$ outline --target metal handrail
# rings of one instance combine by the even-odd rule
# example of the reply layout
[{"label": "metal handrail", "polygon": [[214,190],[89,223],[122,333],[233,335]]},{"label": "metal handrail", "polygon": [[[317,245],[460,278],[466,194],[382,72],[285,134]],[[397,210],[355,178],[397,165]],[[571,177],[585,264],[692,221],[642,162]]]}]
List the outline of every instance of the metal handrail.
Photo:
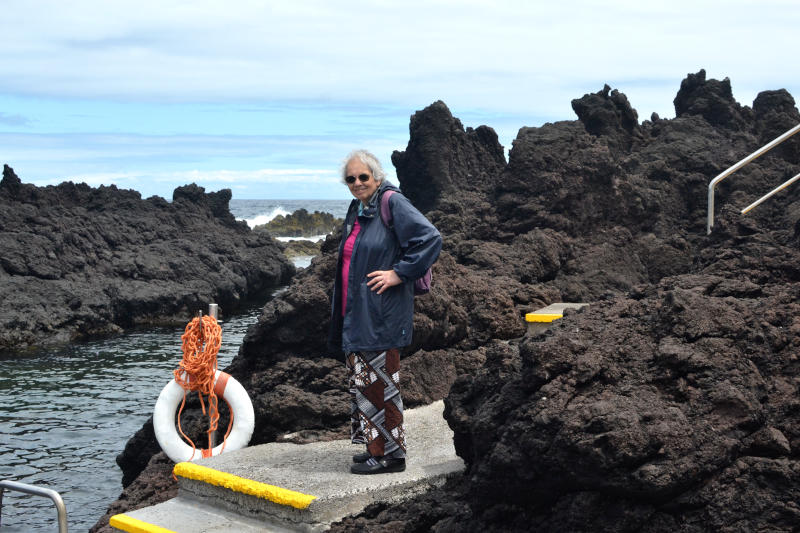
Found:
[{"label": "metal handrail", "polygon": [[745,208],[741,210],[741,214],[745,214],[778,192],[789,186],[800,178],[800,173],[796,175],[768,193]]},{"label": "metal handrail", "polygon": [[4,489],[13,490],[33,495],[42,496],[50,498],[56,506],[58,517],[59,533],[68,533],[67,518],[67,512],[66,507],[59,493],[54,490],[9,480],[0,480],[0,521],[2,516],[2,500]]},{"label": "metal handrail", "polygon": [[783,134],[735,164],[717,176],[709,183],[708,190],[707,234],[710,234],[713,227],[714,219],[714,189],[719,182],[762,155],[800,131],[800,123]]}]

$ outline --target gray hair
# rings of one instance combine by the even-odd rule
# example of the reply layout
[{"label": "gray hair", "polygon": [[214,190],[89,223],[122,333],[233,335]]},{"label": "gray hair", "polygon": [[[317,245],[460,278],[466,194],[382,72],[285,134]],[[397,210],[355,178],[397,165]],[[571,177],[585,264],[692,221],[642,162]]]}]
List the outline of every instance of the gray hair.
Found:
[{"label": "gray hair", "polygon": [[368,167],[374,178],[377,183],[382,183],[386,175],[377,157],[368,151],[361,149],[350,152],[343,162],[341,169],[341,175],[342,183],[346,183],[345,179],[346,175],[346,169],[347,165],[351,160],[355,159],[359,160]]}]

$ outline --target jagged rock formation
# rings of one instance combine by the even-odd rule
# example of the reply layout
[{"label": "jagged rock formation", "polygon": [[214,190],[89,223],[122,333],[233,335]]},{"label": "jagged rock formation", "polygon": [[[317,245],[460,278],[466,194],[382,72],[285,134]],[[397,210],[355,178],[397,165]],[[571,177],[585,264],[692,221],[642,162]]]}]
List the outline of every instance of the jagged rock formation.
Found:
[{"label": "jagged rock formation", "polygon": [[271,287],[286,283],[295,269],[282,255],[281,245],[268,236],[251,232],[244,222],[236,222],[228,209],[230,190],[208,193],[194,184],[175,189],[172,204],[157,196],[142,200],[138,192],[110,187],[91,188],[85,184],[63,183],[57,186],[39,187],[23,183],[6,164],[0,184],[0,287],[5,308],[0,319],[0,350],[14,350],[116,333],[137,324],[186,323],[186,318],[214,301],[229,311]]},{"label": "jagged rock formation", "polygon": [[[744,218],[730,206],[743,206],[793,174],[798,151],[791,144],[746,169],[719,187],[717,205],[722,205],[712,237],[704,234],[706,185],[714,175],[800,121],[793,99],[785,90],[760,93],[752,110],[732,101],[729,81],[706,80],[702,71],[685,79],[676,101],[676,119],[646,121],[638,128],[626,128],[627,101],[605,90],[572,103],[584,123],[561,123],[521,130],[496,197],[503,227],[515,233],[555,230],[568,248],[568,258],[546,285],[557,287],[564,300],[594,301],[590,307],[569,315],[543,336],[487,343],[486,362],[477,375],[459,376],[446,399],[446,416],[454,431],[457,451],[469,465],[466,474],[445,487],[398,507],[376,506],[335,526],[332,531],[380,530],[427,531],[622,531],[794,530],[800,515],[796,503],[800,478],[800,425],[797,413],[798,281],[798,190],[791,191]],[[782,124],[782,130],[768,132],[767,124]]]},{"label": "jagged rock formation", "polygon": [[[457,451],[467,464],[467,472],[441,488],[398,506],[377,505],[332,527],[333,531],[615,531],[792,530],[799,521],[800,435],[797,370],[800,215],[800,191],[792,188],[744,218],[735,211],[794,174],[800,153],[795,142],[761,159],[718,187],[715,233],[705,236],[706,186],[713,176],[760,146],[775,130],[800,121],[793,98],[785,91],[761,92],[751,109],[732,100],[729,81],[706,80],[704,70],[685,79],[675,100],[676,119],[639,122],[626,96],[606,88],[572,102],[579,119],[520,129],[507,162],[491,128],[465,129],[440,101],[413,115],[408,149],[392,156],[403,192],[425,211],[444,236],[444,250],[434,270],[434,291],[416,301],[415,341],[402,360],[407,403],[412,406],[444,397]],[[343,363],[324,349],[338,235],[333,234],[308,269],[299,274],[284,293],[267,304],[229,369],[255,398],[257,443],[273,440],[288,432],[307,430],[309,438],[343,436],[348,415]],[[523,313],[555,301],[585,301],[593,305],[566,317],[543,336],[524,337]],[[125,453],[119,460],[131,480],[147,462]]]},{"label": "jagged rock formation", "polygon": [[290,214],[286,215],[278,215],[267,223],[253,227],[254,231],[266,231],[277,237],[313,237],[330,233],[339,227],[343,221],[335,218],[332,214],[318,211],[310,213],[305,209],[301,208]]}]

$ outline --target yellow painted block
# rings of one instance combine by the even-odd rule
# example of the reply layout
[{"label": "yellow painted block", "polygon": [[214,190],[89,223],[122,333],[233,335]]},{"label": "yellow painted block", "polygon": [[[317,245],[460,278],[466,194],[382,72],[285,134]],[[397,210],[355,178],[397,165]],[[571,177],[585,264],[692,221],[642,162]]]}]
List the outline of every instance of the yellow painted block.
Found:
[{"label": "yellow painted block", "polygon": [[175,533],[174,531],[142,521],[124,514],[119,514],[111,517],[109,522],[110,526],[119,530],[129,533]]},{"label": "yellow painted block", "polygon": [[200,481],[216,486],[220,486],[233,491],[268,500],[281,505],[285,505],[300,509],[306,509],[316,497],[287,489],[251,480],[189,462],[180,462],[174,468],[174,475]]},{"label": "yellow painted block", "polygon": [[527,313],[525,317],[527,322],[538,322],[549,323],[555,320],[563,318],[563,314],[528,313]]}]

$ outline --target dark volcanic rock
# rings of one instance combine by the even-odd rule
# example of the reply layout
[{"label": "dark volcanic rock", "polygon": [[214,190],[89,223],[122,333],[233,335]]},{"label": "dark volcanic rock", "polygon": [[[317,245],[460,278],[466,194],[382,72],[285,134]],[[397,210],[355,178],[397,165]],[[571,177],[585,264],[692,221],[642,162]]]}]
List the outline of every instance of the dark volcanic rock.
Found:
[{"label": "dark volcanic rock", "polygon": [[605,85],[602,91],[572,101],[572,108],[589,133],[599,136],[603,135],[616,139],[619,147],[629,149],[634,138],[641,138],[641,132],[636,111],[631,107],[625,95]]},{"label": "dark volcanic rock", "polygon": [[[758,94],[753,103],[753,110],[755,114],[756,128],[760,143],[766,144],[773,140],[800,123],[800,114],[796,108],[794,98],[784,89],[774,91],[764,91]],[[800,137],[796,133],[793,138],[782,144],[772,151],[794,164],[800,163]]]},{"label": "dark volcanic rock", "polygon": [[0,323],[0,351],[65,342],[114,333],[138,324],[185,323],[188,316],[214,302],[231,312],[245,301],[288,280],[295,270],[283,256],[280,245],[267,235],[256,234],[234,219],[228,209],[230,190],[208,193],[194,184],[176,188],[172,204],[156,196],[142,201],[138,192],[110,187],[95,188],[69,182],[41,188],[24,183],[5,165],[0,190],[0,290],[5,308]]},{"label": "dark volcanic rock", "polygon": [[157,504],[177,496],[178,487],[172,476],[174,464],[164,453],[157,453],[150,460],[143,472],[136,478],[135,482],[128,484],[119,497],[108,509],[106,515],[99,520],[97,524],[90,529],[90,533],[113,533],[119,531],[107,524],[112,516],[146,506]]},{"label": "dark volcanic rock", "polygon": [[[796,322],[798,285],[787,287],[785,277],[759,285],[739,279],[725,266],[669,278],[633,298],[617,298],[567,316],[544,336],[525,339],[519,344],[489,346],[485,367],[475,376],[460,376],[446,401],[446,416],[455,433],[456,449],[468,464],[467,484],[450,496],[468,503],[471,511],[430,530],[453,531],[507,530],[566,531],[704,531],[715,529],[792,531],[800,517],[795,501],[800,494],[800,466],[796,458],[800,420],[796,390],[798,328],[788,334],[784,331]],[[413,508],[422,509],[436,496],[419,498]],[[758,257],[748,256],[752,268],[759,271]],[[708,272],[725,269],[725,277]]]},{"label": "dark volcanic rock", "polygon": [[[409,406],[446,397],[446,417],[454,431],[456,450],[467,464],[467,472],[437,489],[396,506],[379,504],[332,526],[331,531],[791,531],[798,522],[800,426],[798,419],[800,312],[800,191],[790,188],[744,217],[737,211],[791,175],[797,146],[757,160],[718,187],[715,232],[705,236],[707,184],[716,174],[760,147],[773,119],[789,122],[798,115],[788,92],[762,92],[752,110],[733,101],[729,81],[706,80],[702,71],[685,79],[675,100],[677,118],[639,122],[625,96],[607,87],[572,103],[580,119],[521,129],[506,164],[495,135],[486,127],[465,130],[440,101],[413,115],[408,149],[393,156],[401,187],[440,229],[445,241],[430,295],[416,299],[414,344],[404,352],[402,377]],[[283,433],[305,428],[329,437],[346,432],[347,394],[342,362],[324,349],[338,234],[324,242],[321,253],[281,296],[268,303],[230,368],[257,403],[257,443],[279,438]],[[590,307],[567,315],[542,336],[524,337],[523,313],[555,301],[591,301]]]},{"label": "dark volcanic rock", "polygon": [[410,122],[410,138],[406,151],[393,153],[392,162],[397,169],[397,173],[403,193],[422,211],[426,212],[437,207],[450,210],[460,203],[474,199],[477,192],[481,196],[492,189],[505,164],[503,149],[494,130],[485,126],[465,129],[459,120],[453,117],[446,105],[440,100],[425,109],[414,114]]},{"label": "dark volcanic rock", "polygon": [[729,78],[722,80],[706,80],[706,71],[701,69],[698,73],[688,75],[682,83],[674,102],[676,117],[688,115],[701,115],[711,124],[715,126],[722,126],[739,129],[745,126],[745,121],[750,118],[749,113],[738,104],[733,97]]}]

